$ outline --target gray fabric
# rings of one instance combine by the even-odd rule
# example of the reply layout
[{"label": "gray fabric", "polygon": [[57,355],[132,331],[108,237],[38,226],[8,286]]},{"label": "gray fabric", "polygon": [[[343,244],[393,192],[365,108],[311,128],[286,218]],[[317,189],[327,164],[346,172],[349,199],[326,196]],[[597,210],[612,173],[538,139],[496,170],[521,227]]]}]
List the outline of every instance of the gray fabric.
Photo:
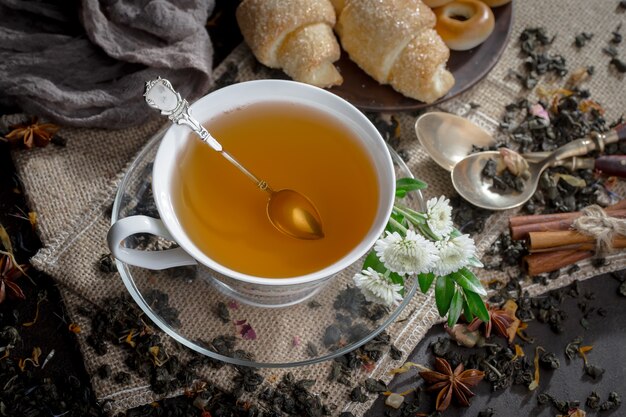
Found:
[{"label": "gray fabric", "polygon": [[0,0],[0,102],[6,105],[19,105],[25,112],[39,115],[66,126],[117,128],[136,126],[157,115],[146,106],[142,99],[143,82],[159,75],[170,80],[184,96],[193,99],[205,94],[212,82],[212,65],[213,49],[205,25],[214,5],[214,0],[187,0],[183,1],[149,0],[81,0],[79,8],[75,2],[61,2],[51,3],[31,1]]}]

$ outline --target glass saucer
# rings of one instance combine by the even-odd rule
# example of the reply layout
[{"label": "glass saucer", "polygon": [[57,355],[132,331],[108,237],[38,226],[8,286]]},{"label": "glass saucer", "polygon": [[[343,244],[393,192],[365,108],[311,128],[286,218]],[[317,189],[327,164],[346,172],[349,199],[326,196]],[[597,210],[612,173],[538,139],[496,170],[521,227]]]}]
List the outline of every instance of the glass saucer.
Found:
[{"label": "glass saucer", "polygon": [[[172,268],[161,271],[149,270],[129,265],[117,260],[118,271],[129,293],[147,316],[161,329],[182,344],[204,355],[230,364],[258,367],[289,367],[313,364],[342,355],[368,342],[392,324],[417,291],[417,280],[407,279],[403,301],[397,306],[386,308],[366,302],[353,284],[352,276],[361,269],[362,260],[333,277],[330,283],[306,300],[298,304],[279,308],[271,308],[248,305],[240,302],[224,293],[211,277],[212,271],[202,266]],[[165,130],[153,137],[134,161],[120,184],[113,206],[112,222],[128,216],[141,214],[159,218],[152,194],[151,180],[153,161]],[[162,249],[173,244],[151,235],[139,234],[125,241],[128,247],[146,249]],[[393,149],[389,148],[396,170],[397,178],[414,176]],[[412,197],[403,201],[417,210],[424,206],[421,193],[413,193]]]}]

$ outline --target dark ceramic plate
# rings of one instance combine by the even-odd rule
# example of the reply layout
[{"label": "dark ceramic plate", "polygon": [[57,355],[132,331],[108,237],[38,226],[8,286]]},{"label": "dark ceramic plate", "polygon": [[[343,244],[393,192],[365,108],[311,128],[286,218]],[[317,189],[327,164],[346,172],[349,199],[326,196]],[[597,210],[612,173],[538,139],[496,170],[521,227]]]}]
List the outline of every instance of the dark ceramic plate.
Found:
[{"label": "dark ceramic plate", "polygon": [[495,25],[494,31],[488,39],[480,45],[468,51],[451,51],[448,67],[453,74],[456,81],[454,86],[447,94],[434,103],[428,104],[408,98],[397,92],[387,85],[381,85],[363,71],[344,53],[336,64],[344,79],[343,85],[329,89],[362,110],[383,111],[414,110],[423,108],[437,104],[452,98],[469,89],[486,76],[498,61],[507,44],[512,25],[512,2],[494,9]]}]

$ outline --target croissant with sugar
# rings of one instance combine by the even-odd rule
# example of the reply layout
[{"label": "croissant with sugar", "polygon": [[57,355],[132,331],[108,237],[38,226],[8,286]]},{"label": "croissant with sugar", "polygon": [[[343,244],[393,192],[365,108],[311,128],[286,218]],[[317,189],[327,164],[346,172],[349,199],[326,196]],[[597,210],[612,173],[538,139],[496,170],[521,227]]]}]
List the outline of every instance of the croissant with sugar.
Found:
[{"label": "croissant with sugar", "polygon": [[338,16],[335,30],[339,36],[343,48],[357,65],[381,84],[388,84],[403,95],[428,103],[432,103],[447,93],[454,84],[454,76],[445,68],[451,52],[435,30],[436,18],[432,10],[420,0],[332,0]]},{"label": "croissant with sugar", "polygon": [[295,80],[322,87],[328,87],[341,84],[343,79],[333,64],[340,56],[340,48],[333,32],[336,18],[333,6],[328,0],[245,0],[237,7],[236,16],[243,37],[257,59],[263,64],[272,68],[279,68]]}]

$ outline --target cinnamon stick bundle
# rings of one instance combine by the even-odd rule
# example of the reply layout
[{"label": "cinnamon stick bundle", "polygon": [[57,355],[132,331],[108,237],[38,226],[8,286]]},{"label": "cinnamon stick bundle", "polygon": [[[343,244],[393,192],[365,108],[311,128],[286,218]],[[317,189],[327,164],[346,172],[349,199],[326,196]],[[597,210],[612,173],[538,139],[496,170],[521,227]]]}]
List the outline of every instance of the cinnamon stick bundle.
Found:
[{"label": "cinnamon stick bundle", "polygon": [[[524,265],[530,275],[535,275],[556,270],[573,264],[584,259],[592,257],[596,248],[596,243],[594,238],[574,230],[570,230],[573,222],[582,215],[582,212],[574,212],[570,213],[559,213],[543,215],[515,216],[509,219],[511,238],[515,240],[526,239],[528,243],[529,255],[524,258]],[[626,218],[626,200],[622,200],[616,204],[605,209],[606,214],[610,217],[619,218]],[[616,249],[626,249],[626,236],[615,236],[612,241],[612,247]]]},{"label": "cinnamon stick bundle", "polygon": [[593,256],[593,252],[588,250],[575,250],[558,250],[542,253],[532,254],[524,257],[524,263],[529,275],[533,276],[548,272],[551,272],[570,265]]},{"label": "cinnamon stick bundle", "polygon": [[[595,239],[592,237],[573,230],[568,230],[564,231],[557,231],[535,232],[529,233],[528,246],[529,252],[533,253],[567,249],[586,250],[593,250],[595,247]],[[626,237],[616,236],[611,243],[614,249],[626,248]]]},{"label": "cinnamon stick bundle", "polygon": [[[518,225],[510,227],[511,238],[514,240],[520,240],[528,238],[529,234],[534,232],[568,230],[575,219],[581,216],[581,212],[575,212],[573,213],[565,213],[546,215],[544,219],[551,218],[557,218],[557,220],[548,221],[540,220],[535,223],[518,224]],[[626,218],[626,209],[607,209],[606,212],[608,216],[616,218]],[[532,216],[517,216],[520,217],[534,217]],[[536,217],[541,217],[545,215],[540,215]],[[514,218],[511,218],[512,223]]]},{"label": "cinnamon stick bundle", "polygon": [[[549,222],[561,220],[565,220],[581,216],[581,212],[571,212],[569,213],[557,213],[538,215],[532,215],[514,216],[509,219],[509,226],[514,227],[525,224],[529,224]],[[613,205],[609,206],[604,210],[608,212],[618,210],[626,210],[626,198]]]}]

